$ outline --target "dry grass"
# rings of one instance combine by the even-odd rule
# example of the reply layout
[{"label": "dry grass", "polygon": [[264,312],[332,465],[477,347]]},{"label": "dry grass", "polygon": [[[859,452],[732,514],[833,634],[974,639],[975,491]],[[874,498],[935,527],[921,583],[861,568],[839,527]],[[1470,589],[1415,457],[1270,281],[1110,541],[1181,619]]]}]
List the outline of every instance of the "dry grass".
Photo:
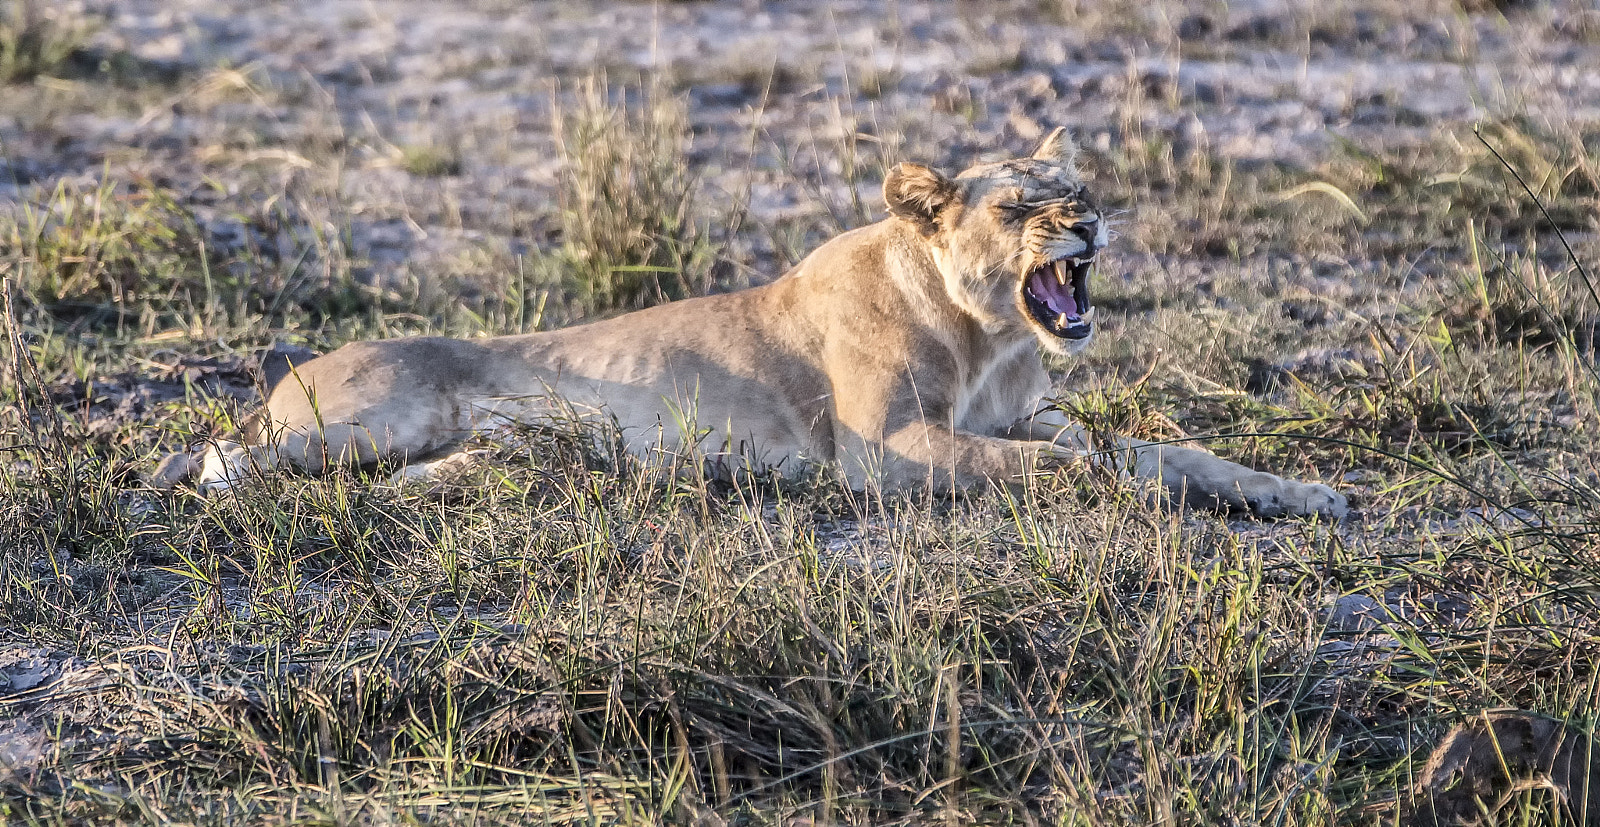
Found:
[{"label": "dry grass", "polygon": [[25,82],[56,70],[83,49],[93,30],[93,24],[87,17],[37,0],[5,0],[0,5],[0,83]]},{"label": "dry grass", "polygon": [[612,90],[603,76],[595,76],[556,98],[552,128],[565,166],[561,183],[563,255],[577,303],[590,311],[630,309],[705,292],[711,286],[710,271],[716,253],[701,214],[695,173],[681,162],[689,138],[686,104],[658,83]]},{"label": "dry grass", "polygon": [[245,287],[207,253],[203,238],[192,217],[166,191],[144,184],[122,188],[105,180],[94,187],[59,184],[42,204],[25,204],[4,225],[0,255],[21,291],[21,299],[32,309],[58,318],[104,325],[109,320],[123,321],[128,308],[143,307],[150,315],[170,317],[176,310],[239,305]]},{"label": "dry grass", "polygon": [[[809,202],[793,230],[739,224],[740,208],[709,210],[691,144],[689,98],[595,80],[559,90],[547,136],[560,153],[559,202],[521,256],[488,253],[438,282],[383,281],[353,250],[360,212],[341,199],[358,134],[302,134],[305,164],[258,174],[240,163],[218,173],[263,189],[228,246],[196,198],[144,180],[43,187],[0,217],[0,267],[10,280],[0,400],[0,685],[0,815],[18,825],[135,823],[1389,825],[1434,812],[1412,788],[1424,776],[1455,813],[1474,812],[1473,780],[1424,769],[1434,745],[1470,743],[1483,764],[1484,738],[1444,733],[1498,707],[1535,711],[1578,744],[1593,739],[1600,699],[1600,478],[1592,284],[1596,129],[1489,122],[1483,134],[1535,191],[1542,208],[1469,131],[1445,131],[1382,152],[1343,146],[1313,167],[1239,162],[1150,118],[1182,96],[1131,69],[1112,91],[1118,140],[1086,151],[1097,194],[1125,212],[1096,284],[1103,341],[1061,373],[1062,405],[1095,429],[1199,441],[1234,459],[1341,486],[1358,510],[1342,527],[1159,511],[1121,480],[1070,474],[941,501],[853,495],[825,474],[801,484],[719,484],[625,456],[615,437],[550,426],[488,443],[489,461],[434,484],[387,487],[383,475],[273,476],[218,499],[153,491],[139,481],[165,448],[222,434],[250,403],[253,352],[275,339],[327,348],[372,335],[516,333],[718,287],[725,241],[792,258],[817,235],[869,219],[868,187],[889,162],[945,152],[887,105],[905,79],[891,72],[840,81],[808,135],[770,140],[782,184]],[[490,156],[465,128],[461,145],[382,154],[383,172],[412,175],[441,198]],[[1480,795],[1498,825],[1574,824],[1550,784],[1495,775]],[[1163,5],[1093,24],[1188,53],[1182,16]],[[1045,15],[1098,15],[1085,4],[1046,3]],[[218,153],[286,158],[244,141]],[[961,100],[975,114],[992,105],[979,89]],[[805,66],[795,96],[828,74]],[[1585,775],[1568,749],[1561,777]],[[1537,760],[1507,765],[1551,776]]]}]

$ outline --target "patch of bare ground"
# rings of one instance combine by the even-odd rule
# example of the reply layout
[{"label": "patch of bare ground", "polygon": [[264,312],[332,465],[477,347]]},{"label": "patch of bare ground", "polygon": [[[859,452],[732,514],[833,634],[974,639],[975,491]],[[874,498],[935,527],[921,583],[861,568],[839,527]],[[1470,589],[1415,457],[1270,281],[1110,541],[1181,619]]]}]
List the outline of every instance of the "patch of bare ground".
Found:
[{"label": "patch of bare ground", "polygon": [[[1557,823],[1591,820],[1600,582],[1595,345],[1600,136],[1600,15],[1583,3],[1054,1],[589,3],[173,0],[0,1],[0,274],[11,283],[0,377],[0,814],[23,824],[158,823],[1232,824]],[[1233,459],[1340,486],[1356,508],[1344,524],[1270,523],[1158,510],[1121,481],[1064,472],[1019,490],[884,501],[847,492],[825,474],[799,485],[715,483],[630,460],[612,438],[555,427],[504,434],[450,478],[393,488],[384,474],[265,478],[221,499],[155,491],[140,481],[166,450],[228,434],[257,398],[259,373],[361,337],[534,331],[677,296],[767,281],[832,234],[878,218],[884,170],[910,158],[951,169],[1024,152],[1056,123],[1077,136],[1099,201],[1116,209],[1115,238],[1093,279],[1100,333],[1091,352],[1056,367],[1060,403],[1092,427],[1202,443]]]}]

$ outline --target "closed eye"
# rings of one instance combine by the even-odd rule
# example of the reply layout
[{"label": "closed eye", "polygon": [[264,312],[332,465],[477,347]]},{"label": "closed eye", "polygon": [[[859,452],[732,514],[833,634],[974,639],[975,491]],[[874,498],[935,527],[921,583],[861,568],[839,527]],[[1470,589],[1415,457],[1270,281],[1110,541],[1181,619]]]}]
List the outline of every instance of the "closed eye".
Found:
[{"label": "closed eye", "polygon": [[1020,201],[1003,201],[996,204],[996,209],[1005,214],[1006,218],[1013,220],[1020,220],[1026,218],[1029,214],[1037,209],[1039,205]]},{"label": "closed eye", "polygon": [[1055,198],[1030,201],[1011,200],[998,202],[996,206],[1000,209],[1009,212],[1028,213],[1051,206],[1067,204],[1079,198],[1069,195]]}]

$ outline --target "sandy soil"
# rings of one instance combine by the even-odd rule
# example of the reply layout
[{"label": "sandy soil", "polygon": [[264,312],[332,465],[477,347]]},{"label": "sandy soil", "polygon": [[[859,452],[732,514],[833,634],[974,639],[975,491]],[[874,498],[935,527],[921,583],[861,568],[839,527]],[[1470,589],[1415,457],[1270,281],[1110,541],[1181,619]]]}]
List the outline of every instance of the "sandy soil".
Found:
[{"label": "sandy soil", "polygon": [[[596,71],[619,83],[657,76],[687,95],[694,136],[689,154],[718,200],[748,204],[752,227],[801,224],[800,239],[785,245],[751,232],[742,256],[756,278],[773,275],[820,236],[865,218],[850,189],[871,212],[878,210],[873,169],[904,158],[958,167],[978,158],[1017,153],[1054,124],[1068,124],[1089,149],[1110,153],[1155,136],[1232,161],[1308,168],[1344,143],[1379,156],[1487,116],[1568,122],[1600,118],[1600,41],[1595,13],[1560,6],[1467,16],[1452,4],[1164,2],[1080,8],[1071,3],[715,2],[656,4],[624,2],[241,2],[237,0],[87,0],[74,6],[98,21],[95,48],[127,69],[132,86],[156,81],[162,92],[85,100],[68,80],[0,120],[0,199],[19,199],[62,178],[146,178],[192,195],[222,244],[241,235],[229,215],[284,189],[310,191],[328,212],[306,218],[349,225],[352,250],[380,272],[426,273],[477,247],[513,253],[548,242],[558,166],[549,131],[552,95]],[[457,160],[457,174],[435,176],[406,173],[399,158],[412,147],[438,147]],[[865,175],[840,164],[854,150]],[[1103,198],[1122,200],[1110,180]]]}]

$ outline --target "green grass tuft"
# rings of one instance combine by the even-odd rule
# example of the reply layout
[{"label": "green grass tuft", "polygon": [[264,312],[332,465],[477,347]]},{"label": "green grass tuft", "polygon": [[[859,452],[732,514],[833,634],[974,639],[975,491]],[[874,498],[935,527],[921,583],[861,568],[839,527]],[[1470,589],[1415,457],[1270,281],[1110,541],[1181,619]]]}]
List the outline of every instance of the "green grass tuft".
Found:
[{"label": "green grass tuft", "polygon": [[461,168],[461,160],[458,153],[448,149],[430,145],[406,146],[401,151],[400,166],[413,176],[434,177],[459,175]]},{"label": "green grass tuft", "polygon": [[711,284],[711,268],[717,253],[702,215],[697,177],[682,160],[690,137],[684,101],[656,83],[612,90],[603,77],[591,77],[556,95],[552,128],[564,166],[561,181],[562,257],[570,269],[569,283],[580,305],[595,311],[634,308],[704,292]]},{"label": "green grass tuft", "polygon": [[54,71],[83,50],[95,28],[88,18],[70,10],[53,6],[40,0],[3,0],[0,4],[0,84],[25,82]]},{"label": "green grass tuft", "polygon": [[0,219],[0,260],[13,274],[21,297],[34,308],[63,319],[113,320],[141,305],[167,309],[199,307],[210,301],[230,302],[238,297],[241,285],[223,272],[214,273],[199,231],[191,215],[176,203],[170,192],[149,186],[123,188],[109,180],[88,188],[60,183],[40,205],[26,205]]}]

